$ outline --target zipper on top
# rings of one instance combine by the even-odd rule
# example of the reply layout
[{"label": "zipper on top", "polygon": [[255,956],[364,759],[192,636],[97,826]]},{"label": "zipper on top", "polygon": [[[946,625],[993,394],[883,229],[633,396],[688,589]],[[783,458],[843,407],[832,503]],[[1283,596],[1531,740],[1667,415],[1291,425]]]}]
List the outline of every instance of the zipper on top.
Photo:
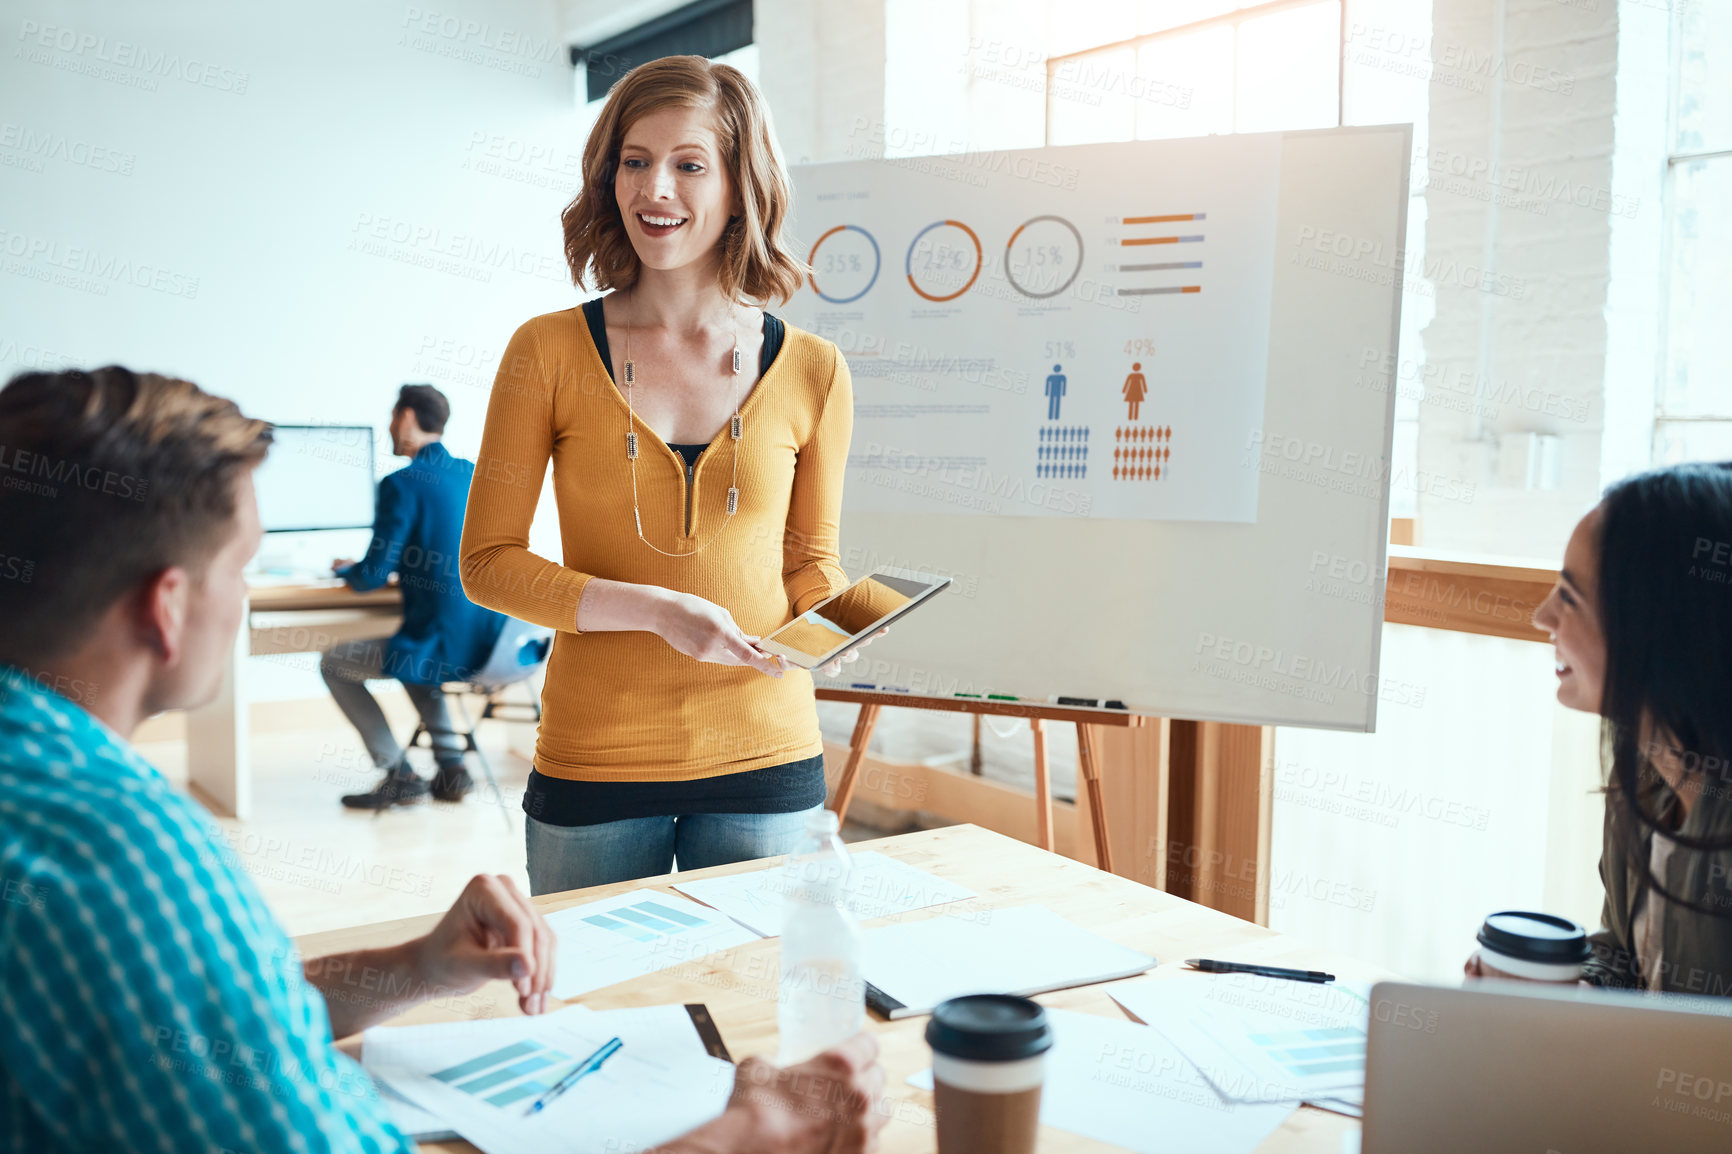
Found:
[{"label": "zipper on top", "polygon": [[692,533],[692,518],[693,490],[695,482],[695,472],[696,464],[695,460],[685,463],[686,492],[685,515],[685,536],[690,537]]}]

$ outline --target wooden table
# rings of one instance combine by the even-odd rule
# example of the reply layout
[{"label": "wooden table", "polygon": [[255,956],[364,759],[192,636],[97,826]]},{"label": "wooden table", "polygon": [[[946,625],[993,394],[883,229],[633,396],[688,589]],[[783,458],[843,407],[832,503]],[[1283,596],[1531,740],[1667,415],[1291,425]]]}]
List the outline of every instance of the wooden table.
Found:
[{"label": "wooden table", "polygon": [[[1323,968],[1344,976],[1378,980],[1390,975],[1345,957],[1306,946],[1302,941],[977,827],[964,825],[857,843],[968,886],[980,895],[962,909],[1041,904],[1099,935],[1157,956],[1156,977],[1174,975],[1188,956],[1222,956],[1306,968]],[[706,1002],[735,1060],[757,1053],[773,1060],[777,1046],[776,998],[778,939],[766,939],[582,996],[580,1002],[594,1009]],[[931,1093],[909,1087],[903,1079],[931,1064],[923,1036],[926,1017],[887,1022],[868,1014],[868,1026],[880,1040],[893,1113],[880,1148],[893,1154],[934,1151]],[[1359,1126],[1353,1119],[1307,1107],[1299,1109],[1259,1148],[1261,1154],[1339,1154],[1342,1134]],[[426,932],[438,918],[427,916],[305,936],[298,942],[304,957],[397,943]],[[517,1014],[515,996],[508,983],[494,982],[470,995],[415,1008],[393,1025]],[[546,912],[640,888],[669,891],[672,881],[744,872],[764,863],[743,863],[537,898],[536,903]],[[1106,993],[1110,983],[1040,996],[1045,1005],[1125,1018]],[[1114,1150],[1112,1146],[1043,1126],[1039,1149],[1047,1154]],[[935,907],[867,924],[920,919],[959,911],[954,905]],[[434,1151],[471,1151],[469,1143],[425,1144]],[[359,1057],[358,1037],[342,1044],[347,1053]]]},{"label": "wooden table", "polygon": [[217,696],[210,702],[185,713],[189,789],[215,814],[243,819],[251,817],[250,720],[245,670],[248,656],[324,651],[343,642],[393,634],[401,623],[401,594],[395,583],[367,593],[357,593],[331,580],[250,585],[238,633],[225,656],[222,681]]}]

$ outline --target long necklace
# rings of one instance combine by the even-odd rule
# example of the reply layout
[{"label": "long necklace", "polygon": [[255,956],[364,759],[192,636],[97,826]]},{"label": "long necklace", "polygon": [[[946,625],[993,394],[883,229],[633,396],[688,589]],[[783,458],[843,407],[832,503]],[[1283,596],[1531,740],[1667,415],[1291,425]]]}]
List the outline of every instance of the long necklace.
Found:
[{"label": "long necklace", "polygon": [[[630,466],[632,485],[634,522],[639,540],[657,552],[669,557],[692,556],[702,551],[724,531],[737,511],[739,502],[738,475],[739,445],[744,430],[739,400],[735,404],[729,427],[729,434],[732,441],[733,475],[726,502],[726,519],[711,536],[695,549],[678,553],[662,550],[644,536],[639,505],[637,474],[638,442],[633,395],[635,380],[635,365],[631,355],[631,326],[625,326],[625,346],[622,368],[628,406],[628,430],[626,434],[626,453]],[[732,354],[732,371],[737,377],[743,370],[743,359],[737,335]],[[688,501],[693,500],[688,482]]]}]

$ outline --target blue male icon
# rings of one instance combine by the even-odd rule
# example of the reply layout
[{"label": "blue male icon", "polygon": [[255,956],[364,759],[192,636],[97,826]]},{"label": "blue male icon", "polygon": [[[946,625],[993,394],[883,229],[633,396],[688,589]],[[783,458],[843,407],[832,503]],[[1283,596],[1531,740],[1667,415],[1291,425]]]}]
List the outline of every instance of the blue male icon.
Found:
[{"label": "blue male icon", "polygon": [[1061,372],[1062,365],[1056,364],[1052,367],[1054,372],[1045,379],[1046,395],[1049,399],[1048,420],[1059,420],[1061,400],[1066,390],[1066,378]]}]

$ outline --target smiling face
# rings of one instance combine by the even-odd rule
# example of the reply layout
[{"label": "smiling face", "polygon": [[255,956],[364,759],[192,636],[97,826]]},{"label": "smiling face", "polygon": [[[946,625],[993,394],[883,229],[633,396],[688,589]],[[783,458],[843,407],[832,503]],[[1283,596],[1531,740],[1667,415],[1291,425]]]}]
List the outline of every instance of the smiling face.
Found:
[{"label": "smiling face", "polygon": [[644,267],[666,271],[716,259],[716,246],[731,217],[741,211],[734,184],[724,165],[711,114],[702,109],[672,106],[639,118],[624,135],[614,182],[615,198],[633,248]]},{"label": "smiling face", "polygon": [[1606,645],[1598,606],[1599,530],[1601,511],[1598,506],[1579,522],[1567,543],[1563,567],[1557,584],[1534,612],[1533,624],[1551,634],[1556,652],[1559,702],[1569,708],[1592,713],[1600,713],[1606,665]]}]

